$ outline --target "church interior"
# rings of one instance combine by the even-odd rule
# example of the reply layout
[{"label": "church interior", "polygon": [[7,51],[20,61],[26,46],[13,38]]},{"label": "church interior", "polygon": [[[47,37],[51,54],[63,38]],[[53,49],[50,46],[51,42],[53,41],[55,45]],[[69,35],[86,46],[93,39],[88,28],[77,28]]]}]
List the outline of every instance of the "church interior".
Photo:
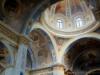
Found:
[{"label": "church interior", "polygon": [[100,75],[100,0],[0,0],[0,75]]}]

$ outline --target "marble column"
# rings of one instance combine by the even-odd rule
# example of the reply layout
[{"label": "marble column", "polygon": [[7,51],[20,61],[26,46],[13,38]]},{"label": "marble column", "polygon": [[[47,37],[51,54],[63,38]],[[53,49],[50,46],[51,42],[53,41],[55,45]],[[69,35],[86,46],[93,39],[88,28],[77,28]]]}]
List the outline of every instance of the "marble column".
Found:
[{"label": "marble column", "polygon": [[19,47],[16,59],[15,74],[13,75],[25,75],[26,60],[27,50],[27,46],[22,43],[19,45]]}]

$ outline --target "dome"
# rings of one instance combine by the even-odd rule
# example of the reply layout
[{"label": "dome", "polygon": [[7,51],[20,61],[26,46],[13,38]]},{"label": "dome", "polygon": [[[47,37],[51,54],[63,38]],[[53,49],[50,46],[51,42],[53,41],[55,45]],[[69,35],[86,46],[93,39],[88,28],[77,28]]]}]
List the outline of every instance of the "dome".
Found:
[{"label": "dome", "polygon": [[56,3],[50,7],[46,9],[44,13],[43,14],[41,19],[44,26],[51,32],[55,35],[62,37],[70,37],[75,36],[82,33],[92,31],[90,30],[96,29],[94,28],[98,26],[93,24],[96,24],[96,21],[94,16],[92,12],[87,6],[84,0],[63,0],[65,1],[61,1]]}]

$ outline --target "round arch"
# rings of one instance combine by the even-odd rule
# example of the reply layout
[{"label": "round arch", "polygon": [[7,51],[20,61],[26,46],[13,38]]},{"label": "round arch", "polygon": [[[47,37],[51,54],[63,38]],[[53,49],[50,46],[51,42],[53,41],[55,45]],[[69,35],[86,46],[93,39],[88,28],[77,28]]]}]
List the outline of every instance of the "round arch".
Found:
[{"label": "round arch", "polygon": [[[0,60],[1,59],[1,66],[0,66],[1,67],[1,71],[4,72],[3,70],[5,70],[6,73],[7,69],[13,68],[14,65],[14,54],[13,54],[13,50],[12,50],[14,48],[10,47],[9,43],[6,40],[3,39],[0,39],[0,48],[2,50],[2,49],[5,49],[3,50],[3,53],[5,53],[7,56],[1,56]],[[4,50],[6,50],[5,52]],[[7,52],[6,51],[7,51]],[[2,55],[2,54],[1,55]],[[3,54],[4,55],[4,54]],[[6,57],[6,58],[5,58]]]},{"label": "round arch", "polygon": [[[57,59],[56,57],[57,56],[57,50],[59,49],[57,48],[56,42],[54,38],[40,23],[35,23],[32,28],[30,33],[33,31],[34,32],[36,31],[36,33],[39,33],[39,35],[41,35],[41,36],[38,36],[41,37],[40,40],[42,37],[44,38],[42,40],[44,39],[46,40],[45,42],[44,41],[41,41],[43,43],[43,45],[41,45],[42,47],[41,48],[44,46],[45,43],[45,47],[44,48],[46,47],[47,48],[47,53],[48,51],[51,52],[49,53],[50,55],[52,63],[50,63],[48,66],[55,64]],[[44,52],[42,51],[42,49],[39,51],[39,56],[41,56],[41,54],[45,55],[44,53],[45,53],[46,50],[44,50]],[[36,37],[36,39],[33,40],[37,40],[38,37]],[[48,49],[50,49],[50,51]],[[42,53],[40,51],[42,51]],[[45,56],[46,58],[47,56]],[[48,55],[48,54],[45,54]],[[47,39],[49,39],[47,40]],[[48,41],[48,40],[50,40]],[[39,33],[40,32],[40,33]],[[48,48],[47,47],[48,47]]]},{"label": "round arch", "polygon": [[8,42],[2,39],[0,41],[7,49],[11,57],[11,62],[12,66],[14,63],[14,55],[12,49],[9,44],[10,43],[6,43]]},{"label": "round arch", "polygon": [[94,69],[87,72],[86,75],[99,75],[100,71],[100,68],[96,68],[98,69]]},{"label": "round arch", "polygon": [[[60,56],[61,54],[61,61],[63,61],[62,63],[64,64],[64,58],[65,54],[69,52],[70,48],[71,46],[72,48],[72,44],[79,40],[79,39],[90,38],[100,39],[100,35],[96,33],[91,33],[87,34],[81,35],[71,39],[66,43],[64,43],[61,49]],[[67,65],[67,67],[68,67],[68,66]]]}]

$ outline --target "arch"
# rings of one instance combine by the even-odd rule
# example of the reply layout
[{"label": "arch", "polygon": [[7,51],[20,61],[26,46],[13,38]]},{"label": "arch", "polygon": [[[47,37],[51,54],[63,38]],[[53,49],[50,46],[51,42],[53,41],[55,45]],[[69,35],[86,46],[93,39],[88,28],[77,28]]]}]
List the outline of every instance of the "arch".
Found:
[{"label": "arch", "polygon": [[[30,33],[34,32],[35,33],[31,35],[35,35],[35,38],[31,38],[34,40],[33,43],[34,43],[35,40],[35,42],[36,48],[37,46],[37,50],[33,52],[36,54],[35,52],[38,50],[38,54],[37,55],[43,60],[38,61],[41,62],[44,60],[46,61],[44,63],[46,64],[42,64],[42,67],[46,67],[54,64],[55,62],[56,64],[56,60],[57,58],[56,57],[58,48],[57,47],[56,43],[53,36],[43,27],[42,26],[40,23],[35,23],[35,24],[32,28]],[[48,57],[48,60],[42,58],[42,54],[44,57]],[[36,43],[37,41],[38,44],[36,46]],[[41,48],[39,48],[40,45]],[[38,41],[36,40],[39,39]],[[34,50],[36,49],[35,47]],[[37,64],[38,65],[41,63]],[[39,38],[40,36],[41,38]],[[42,40],[40,39],[42,38]],[[39,36],[36,36],[37,35]]]},{"label": "arch", "polygon": [[98,69],[89,70],[91,71],[87,72],[87,74],[85,75],[99,75],[100,73],[100,68],[96,68]]},{"label": "arch", "polygon": [[[7,52],[5,53],[5,51],[2,52],[5,53],[7,55],[8,55],[7,58],[5,58],[6,56],[3,57],[1,57],[1,60],[2,62],[0,67],[2,68],[3,71],[5,68],[9,67],[9,65],[11,66],[12,65],[12,66],[14,65],[14,56],[11,48],[7,42],[7,41],[3,40],[0,39],[0,46],[2,47],[0,49],[2,50],[2,49],[6,49]],[[5,60],[7,61],[5,62]],[[7,65],[4,65],[7,64]],[[10,64],[8,65],[8,64]],[[3,54],[4,55],[4,54]],[[3,68],[4,68],[4,69]],[[6,71],[6,70],[5,71]]]},{"label": "arch", "polygon": [[9,53],[11,56],[11,64],[14,64],[14,55],[12,49],[9,45],[5,40],[0,40],[5,46],[9,52]]},{"label": "arch", "polygon": [[71,39],[66,43],[64,43],[61,49],[60,56],[61,54],[61,61],[64,61],[64,55],[69,51],[69,47],[72,46],[70,45],[80,39],[85,38],[91,38],[92,37],[93,38],[100,39],[100,35],[96,33],[91,33],[87,34],[81,35]]},{"label": "arch", "polygon": [[5,46],[7,49],[11,57],[11,63],[13,66],[14,62],[14,55],[12,51],[12,49],[8,43],[6,43],[8,42],[4,40],[0,40]]}]

